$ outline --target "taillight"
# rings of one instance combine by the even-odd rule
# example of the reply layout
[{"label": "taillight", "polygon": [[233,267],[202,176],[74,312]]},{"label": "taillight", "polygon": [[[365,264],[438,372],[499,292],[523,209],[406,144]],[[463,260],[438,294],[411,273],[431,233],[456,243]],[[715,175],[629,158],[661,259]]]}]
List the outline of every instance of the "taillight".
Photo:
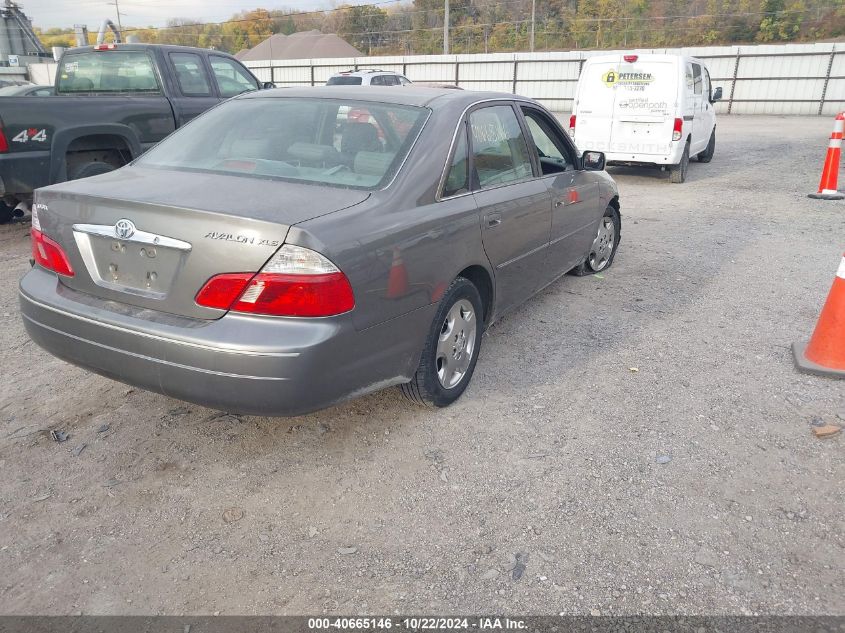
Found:
[{"label": "taillight", "polygon": [[2,127],[0,127],[0,153],[5,153],[9,151],[9,145]]},{"label": "taillight", "polygon": [[52,271],[64,276],[70,277],[74,277],[74,272],[70,263],[64,251],[59,244],[47,237],[36,228],[31,228],[32,250],[32,255],[37,264],[48,270]]},{"label": "taillight", "polygon": [[677,141],[681,140],[682,136],[683,126],[683,118],[675,118],[674,121],[673,131],[672,138],[673,141]]},{"label": "taillight", "polygon": [[637,61],[639,56],[635,55],[624,55],[623,58],[625,62],[629,63],[633,63]]},{"label": "taillight", "polygon": [[352,310],[355,304],[352,288],[347,278],[333,263],[317,252],[294,245],[284,245],[258,273],[229,273],[217,275],[208,280],[196,297],[196,304],[207,307],[252,314],[279,316],[316,317],[332,316]]},{"label": "taillight", "polygon": [[94,46],[94,50],[97,51],[111,50],[115,50],[117,47],[115,43],[101,43],[103,44],[98,44]]},{"label": "taillight", "polygon": [[576,114],[575,116],[574,114],[570,116],[569,123],[569,132],[571,137],[574,137],[575,130],[576,124]]}]

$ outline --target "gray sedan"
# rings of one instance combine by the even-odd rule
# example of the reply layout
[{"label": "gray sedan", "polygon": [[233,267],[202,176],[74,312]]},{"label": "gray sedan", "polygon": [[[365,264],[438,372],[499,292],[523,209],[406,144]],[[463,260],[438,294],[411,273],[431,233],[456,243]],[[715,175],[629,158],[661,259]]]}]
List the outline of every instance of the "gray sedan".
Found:
[{"label": "gray sedan", "polygon": [[619,194],[599,152],[579,154],[554,117],[536,102],[512,95],[411,87],[403,89],[336,87],[257,91],[228,101],[192,121],[128,166],[108,174],[38,189],[33,206],[33,269],[20,281],[20,310],[30,338],[56,356],[113,379],[210,407],[248,414],[297,415],[395,384],[418,403],[444,407],[458,398],[471,380],[485,328],[565,273],[590,274],[611,266],[620,238]]}]

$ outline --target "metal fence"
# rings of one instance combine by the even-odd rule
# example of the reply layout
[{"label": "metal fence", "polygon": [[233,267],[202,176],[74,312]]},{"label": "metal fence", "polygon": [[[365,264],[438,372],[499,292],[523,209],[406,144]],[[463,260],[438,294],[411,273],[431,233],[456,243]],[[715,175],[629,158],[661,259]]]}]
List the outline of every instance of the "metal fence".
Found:
[{"label": "metal fence", "polygon": [[[322,85],[334,73],[348,69],[371,68],[399,71],[415,82],[451,83],[470,90],[490,90],[524,95],[538,100],[554,111],[568,112],[571,108],[583,61],[590,56],[611,51],[569,51],[561,52],[347,58],[299,60],[250,61],[246,63],[262,81],[272,81],[278,86]],[[702,59],[709,69],[713,85],[723,87],[724,99],[716,108],[722,113],[749,114],[833,114],[845,109],[845,43],[802,44],[710,47],[672,49],[642,49],[624,52],[645,53],[651,52],[688,54]]]}]

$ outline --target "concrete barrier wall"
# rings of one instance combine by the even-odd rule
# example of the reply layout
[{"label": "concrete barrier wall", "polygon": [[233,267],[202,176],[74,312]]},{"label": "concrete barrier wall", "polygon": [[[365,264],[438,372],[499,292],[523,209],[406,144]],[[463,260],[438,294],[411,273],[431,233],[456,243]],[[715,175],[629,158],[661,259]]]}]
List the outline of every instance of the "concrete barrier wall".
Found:
[{"label": "concrete barrier wall", "polygon": [[[590,56],[613,51],[567,51],[559,52],[345,58],[325,59],[251,61],[246,63],[262,81],[272,81],[280,86],[322,85],[335,72],[360,68],[377,68],[401,72],[416,82],[452,83],[469,90],[491,90],[519,94],[539,100],[553,111],[566,112],[570,111],[583,60]],[[845,109],[845,43],[817,43],[811,44],[763,45],[625,50],[634,53],[663,52],[689,54],[702,59],[709,69],[713,85],[723,87],[724,99],[717,107],[719,113],[760,114],[830,115]]]}]

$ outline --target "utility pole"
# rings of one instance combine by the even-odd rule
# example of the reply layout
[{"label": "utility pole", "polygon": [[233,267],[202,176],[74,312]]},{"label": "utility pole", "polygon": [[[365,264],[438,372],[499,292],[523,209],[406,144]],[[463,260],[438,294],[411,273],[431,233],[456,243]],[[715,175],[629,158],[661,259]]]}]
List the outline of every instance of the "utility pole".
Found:
[{"label": "utility pole", "polygon": [[123,39],[122,28],[119,7],[119,0],[115,0],[111,2],[106,3],[108,4],[114,5],[116,9],[118,29],[121,34],[121,39]]},{"label": "utility pole", "polygon": [[443,54],[448,56],[449,52],[449,26],[450,18],[449,13],[450,11],[449,0],[445,0],[444,25],[444,37]]},{"label": "utility pole", "polygon": [[534,53],[535,47],[535,18],[536,4],[536,0],[532,0],[531,20],[530,27],[530,51]]}]

